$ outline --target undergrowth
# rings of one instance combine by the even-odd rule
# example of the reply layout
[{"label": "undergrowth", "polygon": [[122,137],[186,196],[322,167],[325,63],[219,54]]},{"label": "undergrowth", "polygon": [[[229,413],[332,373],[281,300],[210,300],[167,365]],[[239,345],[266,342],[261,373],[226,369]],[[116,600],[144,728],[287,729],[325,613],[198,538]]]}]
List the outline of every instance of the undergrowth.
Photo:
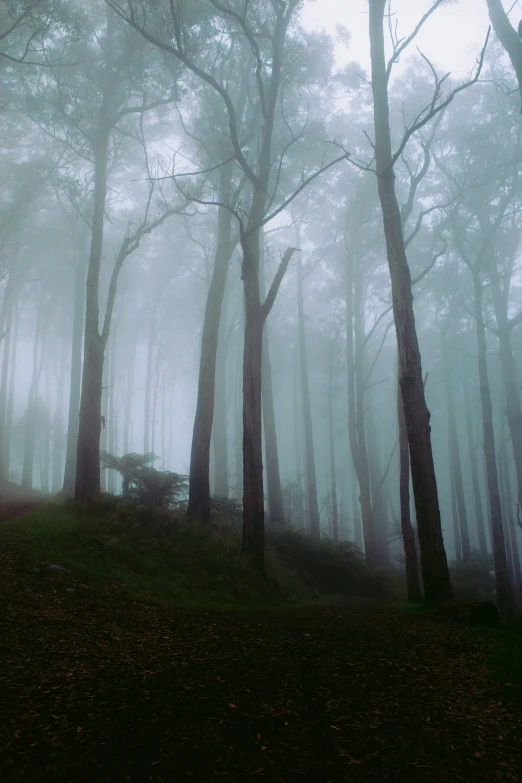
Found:
[{"label": "undergrowth", "polygon": [[386,597],[391,591],[390,577],[367,568],[361,555],[349,548],[335,547],[327,542],[316,542],[298,533],[267,533],[266,578],[257,573],[240,556],[240,535],[235,524],[229,524],[222,515],[207,527],[188,521],[184,514],[128,504],[114,498],[104,498],[87,506],[71,502],[49,503],[23,519],[11,520],[0,526],[0,546],[18,558],[29,568],[40,568],[44,580],[48,565],[61,565],[71,570],[63,573],[63,583],[74,589],[76,583],[85,581],[122,585],[140,595],[190,606],[221,609],[266,608],[317,601],[325,594],[368,597]]}]

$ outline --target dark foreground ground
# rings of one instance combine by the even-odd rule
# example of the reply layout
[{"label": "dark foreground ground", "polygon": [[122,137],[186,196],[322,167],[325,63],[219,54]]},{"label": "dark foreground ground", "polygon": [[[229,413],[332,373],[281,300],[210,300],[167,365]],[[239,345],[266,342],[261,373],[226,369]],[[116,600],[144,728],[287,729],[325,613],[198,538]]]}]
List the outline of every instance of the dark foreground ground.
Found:
[{"label": "dark foreground ground", "polygon": [[522,718],[518,707],[508,699],[509,689],[490,679],[487,662],[496,636],[430,617],[415,617],[381,605],[352,604],[258,613],[209,612],[135,601],[119,588],[77,585],[72,593],[65,573],[36,574],[0,554],[0,780],[94,782],[214,780],[327,781],[522,781]]}]

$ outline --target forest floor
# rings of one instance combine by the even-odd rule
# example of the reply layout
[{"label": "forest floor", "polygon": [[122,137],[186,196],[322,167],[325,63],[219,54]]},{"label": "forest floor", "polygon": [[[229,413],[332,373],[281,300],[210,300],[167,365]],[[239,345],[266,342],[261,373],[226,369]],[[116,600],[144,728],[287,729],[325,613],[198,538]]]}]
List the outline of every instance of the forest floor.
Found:
[{"label": "forest floor", "polygon": [[81,782],[253,780],[333,782],[342,781],[389,781],[453,783],[457,781],[522,781],[522,703],[517,685],[506,683],[521,661],[522,638],[499,630],[471,628],[431,614],[408,612],[377,602],[344,599],[342,605],[298,607],[273,611],[232,611],[200,610],[137,598],[120,586],[84,583],[68,572],[35,573],[8,551],[0,554],[0,780]]}]

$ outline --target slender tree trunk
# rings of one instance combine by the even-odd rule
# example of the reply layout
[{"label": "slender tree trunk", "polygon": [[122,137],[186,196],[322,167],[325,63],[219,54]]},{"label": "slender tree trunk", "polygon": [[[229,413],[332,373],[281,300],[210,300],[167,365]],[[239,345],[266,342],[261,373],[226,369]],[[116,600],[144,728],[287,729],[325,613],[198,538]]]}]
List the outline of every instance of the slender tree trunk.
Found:
[{"label": "slender tree trunk", "polygon": [[225,498],[229,496],[228,469],[227,415],[227,391],[226,372],[228,348],[228,340],[225,332],[227,309],[227,295],[225,290],[223,301],[218,340],[215,376],[214,414],[212,426],[212,440],[214,459],[214,495]]},{"label": "slender tree trunk", "polygon": [[479,544],[479,550],[482,554],[486,554],[488,550],[482,502],[481,498],[477,464],[477,453],[474,441],[472,423],[470,402],[467,390],[467,378],[463,367],[462,385],[464,400],[466,430],[472,489],[474,505],[476,525]]},{"label": "slender tree trunk", "polygon": [[299,336],[301,383],[301,391],[303,406],[303,420],[305,441],[306,477],[310,523],[310,533],[313,538],[320,538],[320,525],[317,495],[317,486],[313,437],[313,433],[307,355],[304,306],[302,264],[300,260],[297,266],[297,287],[298,297],[297,301]]},{"label": "slender tree trunk", "polygon": [[53,424],[53,457],[52,480],[52,488],[53,492],[58,492],[62,486],[63,476],[63,457],[64,447],[63,413],[65,390],[65,371],[68,345],[66,340],[62,338],[62,347],[57,382],[57,395],[54,419]]},{"label": "slender tree trunk", "polygon": [[8,478],[8,470],[4,464],[4,460],[6,441],[6,420],[8,393],[9,369],[11,354],[11,347],[13,316],[13,296],[11,282],[12,271],[4,296],[5,300],[5,327],[6,333],[2,342],[2,364],[0,386],[0,485],[4,483]]},{"label": "slender tree trunk", "polygon": [[99,329],[99,288],[104,229],[104,221],[107,187],[109,129],[103,126],[107,107],[102,106],[95,149],[94,206],[92,222],[91,244],[86,286],[86,313],[84,339],[84,354],[77,449],[75,499],[81,501],[91,500],[101,492],[100,469],[100,453],[102,386],[105,347]]},{"label": "slender tree trunk", "polygon": [[[268,325],[265,324],[263,334],[262,393],[263,420],[265,440],[266,470],[266,481],[267,485],[269,518],[272,525],[284,526],[285,522],[280,475],[274,400],[272,378],[272,369],[270,357],[270,349]],[[260,277],[263,299],[265,296],[264,231],[261,231],[261,264]]]},{"label": "slender tree trunk", "polygon": [[302,422],[299,388],[299,379],[300,375],[299,366],[299,343],[297,338],[294,351],[293,384],[293,417],[295,464],[296,486],[296,520],[298,529],[307,529],[307,515],[304,503],[304,496],[302,484],[303,469],[302,460],[301,420]]},{"label": "slender tree trunk", "polygon": [[335,351],[335,342],[329,357],[328,376],[328,426],[330,466],[331,499],[332,503],[332,515],[331,524],[334,543],[338,543],[339,539],[339,531],[338,508],[337,492],[336,471],[335,448],[334,416],[333,411],[333,367]]},{"label": "slender tree trunk", "polygon": [[3,456],[4,481],[10,481],[10,457],[12,437],[13,418],[13,414],[15,391],[15,385],[17,361],[18,343],[19,319],[19,311],[16,300],[13,305],[14,311],[14,322],[11,352],[10,373],[8,399],[6,414],[5,433],[5,440]]},{"label": "slender tree trunk", "polygon": [[[262,361],[263,321],[261,305],[259,278],[260,256],[260,231],[253,229],[249,235],[242,237],[243,262],[242,268],[245,302],[245,327],[243,371],[243,521],[242,554],[248,557],[257,570],[264,572],[264,503],[262,449]],[[254,226],[260,225],[265,196],[260,199],[261,204],[254,204],[255,210],[252,222]]]},{"label": "slender tree trunk", "polygon": [[495,447],[495,441],[491,395],[487,366],[487,348],[483,310],[483,290],[479,271],[475,268],[472,272],[474,288],[474,299],[475,319],[478,353],[478,364],[483,430],[485,462],[487,479],[494,560],[495,566],[497,600],[500,612],[504,614],[511,614],[513,607],[513,602],[508,570],[503,525]]},{"label": "slender tree trunk", "polygon": [[26,417],[26,425],[22,474],[22,487],[26,489],[32,489],[33,485],[34,455],[36,432],[36,411],[39,380],[42,366],[43,348],[39,353],[39,347],[43,342],[43,329],[44,293],[42,287],[38,308],[32,358],[32,375],[28,398]]},{"label": "slender tree trunk", "polygon": [[370,401],[367,407],[366,415],[369,470],[376,538],[376,561],[379,567],[390,568],[389,532],[387,483],[382,463],[373,411],[373,406]]},{"label": "slender tree trunk", "polygon": [[[187,512],[188,516],[208,522],[210,518],[210,452],[215,400],[216,361],[220,320],[223,300],[232,248],[231,237],[232,217],[230,211],[223,207],[218,208],[218,228],[216,254],[213,273],[208,293],[203,329],[198,384],[198,393],[191,451],[189,500]],[[233,168],[233,164],[228,164],[222,168],[218,198],[221,204],[229,203]]]},{"label": "slender tree trunk", "polygon": [[450,485],[451,503],[455,551],[455,558],[458,563],[462,562],[462,543],[459,523],[457,502],[455,482],[455,477],[450,464]]},{"label": "slender tree trunk", "polygon": [[507,324],[503,323],[504,318],[497,313],[498,334],[504,386],[506,399],[506,412],[514,459],[517,488],[517,506],[518,510],[517,517],[522,521],[522,410],[519,392],[519,386],[517,378],[516,366],[511,341],[511,332]]},{"label": "slender tree trunk", "polygon": [[421,556],[421,566],[426,602],[451,598],[452,594],[449,571],[443,540],[438,496],[431,441],[430,415],[426,402],[423,382],[421,358],[415,324],[411,277],[406,255],[401,216],[396,194],[390,127],[383,24],[386,0],[370,0],[370,35],[375,128],[375,152],[379,197],[381,205],[392,288],[393,309],[398,341],[400,372],[399,380],[406,419]]},{"label": "slender tree trunk", "polygon": [[153,371],[156,340],[156,317],[162,292],[162,288],[158,286],[153,302],[153,306],[149,328],[149,332],[147,346],[147,355],[145,385],[144,406],[143,418],[144,424],[144,433],[143,452],[146,454],[151,451],[150,439],[151,423],[151,395],[153,380]]},{"label": "slender tree trunk", "polygon": [[124,401],[123,430],[123,454],[129,453],[131,435],[132,407],[134,392],[134,385],[136,361],[136,341],[134,341],[132,347],[129,364],[126,370],[126,379]]},{"label": "slender tree trunk", "polygon": [[352,510],[354,534],[354,541],[358,549],[364,554],[364,536],[363,525],[359,513],[359,509],[357,501],[357,488],[358,486],[356,476],[352,474]]},{"label": "slender tree trunk", "polygon": [[397,402],[399,437],[399,462],[400,466],[399,485],[401,530],[405,556],[405,560],[408,600],[412,602],[420,602],[422,598],[419,574],[419,569],[415,536],[410,513],[410,468],[408,438],[401,393],[399,385],[397,385]]},{"label": "slender tree trunk", "polygon": [[83,256],[82,247],[75,271],[74,307],[71,352],[71,365],[67,435],[63,490],[71,496],[75,490],[77,450],[82,369],[82,347],[85,306],[86,266]]},{"label": "slender tree trunk", "polygon": [[362,347],[362,337],[361,308],[357,298],[363,294],[361,286],[356,284],[361,276],[356,276],[354,268],[356,261],[353,257],[347,264],[347,287],[346,294],[347,316],[347,372],[348,394],[348,430],[350,450],[359,488],[359,501],[361,509],[366,557],[369,564],[374,565],[376,561],[376,539],[374,514],[372,501],[365,424],[364,383]]},{"label": "slender tree trunk", "polygon": [[[110,363],[108,397],[108,419],[107,424],[108,438],[108,451],[112,454],[117,454],[117,426],[116,403],[116,391],[115,387],[116,381],[116,346],[115,333],[113,333],[110,349],[110,353],[111,359]],[[117,472],[113,470],[107,472],[107,490],[111,495],[115,494],[117,486]]]},{"label": "slender tree trunk", "polygon": [[463,563],[468,564],[471,560],[471,549],[467,513],[465,501],[461,463],[460,450],[457,431],[457,425],[451,375],[451,368],[449,364],[449,350],[447,336],[448,322],[441,328],[441,347],[443,376],[445,392],[448,427],[448,441],[450,470],[454,484],[458,515],[457,521],[459,526],[459,540],[461,541],[462,557]]}]

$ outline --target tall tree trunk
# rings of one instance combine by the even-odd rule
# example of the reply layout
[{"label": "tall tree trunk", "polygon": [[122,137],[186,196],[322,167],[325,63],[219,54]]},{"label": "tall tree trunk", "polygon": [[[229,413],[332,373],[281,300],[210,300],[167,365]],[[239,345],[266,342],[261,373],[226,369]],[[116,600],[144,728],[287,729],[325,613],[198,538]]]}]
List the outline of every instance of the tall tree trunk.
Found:
[{"label": "tall tree trunk", "polygon": [[313,538],[320,538],[320,525],[317,495],[317,486],[313,437],[313,432],[307,355],[303,287],[302,264],[300,260],[297,266],[297,303],[299,336],[301,383],[301,392],[303,407],[303,422],[305,441],[306,477],[308,504],[310,519],[310,533]]},{"label": "tall tree trunk", "polygon": [[464,400],[466,431],[471,480],[476,524],[479,546],[479,550],[482,554],[486,554],[488,550],[482,502],[481,497],[477,465],[477,453],[473,435],[470,401],[467,388],[467,380],[464,367],[463,366],[462,385]]},{"label": "tall tree trunk", "polygon": [[371,401],[367,406],[367,411],[365,416],[367,436],[369,469],[373,511],[375,524],[376,544],[376,563],[380,568],[390,568],[389,532],[387,482],[381,458],[374,416],[374,409]]},{"label": "tall tree trunk", "polygon": [[104,124],[108,106],[103,105],[100,114],[95,151],[94,182],[94,202],[91,237],[91,243],[86,286],[86,310],[84,340],[84,352],[77,449],[75,499],[81,501],[89,501],[101,492],[100,470],[100,441],[101,431],[103,371],[105,347],[100,333],[99,314],[99,290],[101,262],[104,233],[104,219],[107,189],[108,149],[110,131]]},{"label": "tall tree trunk", "polygon": [[2,364],[0,386],[0,485],[8,479],[8,470],[4,464],[4,460],[6,441],[6,420],[8,393],[9,369],[11,354],[11,347],[13,316],[13,295],[11,282],[12,272],[11,272],[6,290],[4,294],[5,320],[5,327],[6,333],[2,342]]},{"label": "tall tree trunk", "polygon": [[400,387],[397,383],[397,402],[399,437],[399,464],[400,468],[399,483],[400,509],[401,530],[405,556],[405,560],[408,600],[412,602],[419,602],[422,598],[415,535],[411,519],[410,508],[410,468],[408,438]]},{"label": "tall tree trunk", "polygon": [[[208,522],[210,518],[210,451],[215,399],[216,360],[221,312],[232,248],[231,241],[232,216],[229,210],[224,207],[218,207],[218,222],[217,243],[214,267],[208,293],[204,320],[199,371],[198,392],[191,450],[189,499],[187,511],[188,516]],[[233,164],[229,163],[222,168],[219,191],[219,203],[225,204],[229,203],[233,168]]]},{"label": "tall tree trunk", "polygon": [[456,492],[455,479],[451,466],[451,457],[450,459],[450,489],[452,516],[454,537],[455,551],[455,558],[458,563],[462,562],[462,542],[459,522]]},{"label": "tall tree trunk", "polygon": [[328,374],[328,389],[327,393],[328,397],[327,405],[328,409],[328,428],[329,446],[330,468],[330,479],[331,491],[332,513],[331,524],[334,543],[338,543],[339,539],[339,530],[338,507],[337,492],[336,471],[335,448],[334,414],[333,411],[333,368],[335,352],[335,341],[329,357]]},{"label": "tall tree trunk", "polygon": [[227,420],[227,393],[226,370],[229,339],[226,333],[227,297],[225,289],[223,301],[217,349],[215,379],[214,412],[212,427],[212,440],[214,459],[214,495],[225,498],[229,496],[228,465]]},{"label": "tall tree trunk", "polygon": [[107,335],[100,334],[100,311],[99,296],[101,264],[104,235],[104,225],[107,191],[108,159],[111,130],[110,113],[114,99],[113,91],[115,85],[113,61],[113,44],[116,31],[116,15],[107,5],[106,11],[107,25],[104,52],[104,83],[93,148],[94,170],[93,214],[91,224],[90,249],[86,285],[86,298],[83,366],[77,449],[75,500],[88,501],[100,494],[100,452],[102,389],[104,359]]},{"label": "tall tree trunk", "polygon": [[5,439],[3,455],[3,461],[4,481],[10,481],[10,457],[12,437],[13,417],[13,413],[15,393],[15,387],[17,360],[18,344],[19,318],[19,311],[16,300],[13,304],[14,312],[14,320],[11,353],[9,386],[5,425]]},{"label": "tall tree trunk", "polygon": [[[112,454],[117,454],[117,426],[116,403],[116,391],[115,387],[116,381],[116,348],[115,331],[111,341],[110,355],[111,357],[110,364],[108,396],[108,419],[107,423],[108,437],[108,451]],[[117,472],[113,470],[107,472],[107,489],[110,494],[115,494],[117,483]]]},{"label": "tall tree trunk", "polygon": [[[270,356],[270,349],[268,325],[265,324],[263,335],[262,383],[262,401],[266,464],[266,481],[267,485],[269,518],[272,525],[284,526],[285,522],[280,475],[274,400],[272,378],[272,370]],[[265,296],[264,231],[261,231],[261,264],[260,277],[263,299]]]},{"label": "tall tree trunk", "polygon": [[124,400],[123,427],[123,454],[129,453],[131,437],[132,407],[134,392],[134,385],[136,362],[136,341],[134,341],[132,347],[130,360],[126,369],[126,378]]},{"label": "tall tree trunk", "polygon": [[401,216],[395,189],[395,177],[391,141],[383,23],[386,0],[370,0],[370,36],[375,129],[375,155],[379,197],[382,210],[388,262],[392,286],[393,309],[398,342],[400,369],[399,380],[406,419],[421,557],[421,568],[426,602],[451,598],[452,594],[449,571],[443,539],[439,504],[431,441],[430,415],[426,402],[423,382],[421,358],[415,324],[411,277],[406,254]]},{"label": "tall tree trunk", "polygon": [[447,337],[448,321],[441,327],[441,348],[443,377],[445,392],[448,427],[448,440],[450,469],[455,488],[455,495],[458,513],[459,537],[461,544],[463,563],[468,564],[471,560],[471,549],[467,513],[465,501],[461,463],[460,450],[457,431],[457,423],[455,413],[455,405],[453,396],[452,375],[449,360],[449,350]]},{"label": "tall tree trunk", "polygon": [[478,353],[478,366],[482,415],[485,462],[488,490],[493,550],[495,568],[497,600],[499,608],[502,614],[512,614],[513,602],[509,577],[506,553],[495,448],[495,441],[491,395],[487,366],[487,348],[482,299],[483,291],[479,270],[475,268],[472,272],[474,291],[474,301],[475,319]]},{"label": "tall tree trunk", "polygon": [[517,502],[518,512],[517,517],[522,521],[522,410],[519,392],[519,386],[517,378],[516,366],[511,341],[511,331],[507,322],[507,312],[500,309],[498,301],[495,306],[503,379],[506,401],[506,412],[514,459],[517,488]]},{"label": "tall tree trunk", "polygon": [[522,587],[522,563],[520,559],[520,554],[517,537],[517,526],[515,520],[514,509],[518,506],[513,500],[511,479],[507,445],[506,439],[504,435],[504,413],[502,410],[501,417],[500,438],[501,444],[498,457],[499,465],[499,477],[503,512],[503,516],[505,523],[506,541],[509,542],[509,549],[511,554],[512,572],[513,585],[520,590]]},{"label": "tall tree trunk", "polygon": [[348,262],[347,271],[346,303],[347,309],[347,345],[348,432],[350,449],[358,484],[366,557],[369,564],[374,565],[376,561],[376,538],[374,514],[372,500],[365,423],[363,352],[363,340],[361,332],[364,328],[360,304],[357,300],[364,292],[359,284],[360,274],[356,274],[355,266],[356,260],[354,255]]},{"label": "tall tree trunk", "polygon": [[304,494],[302,484],[303,473],[302,456],[301,424],[302,420],[301,411],[301,401],[299,391],[299,379],[300,375],[299,364],[299,342],[297,338],[293,354],[294,354],[293,381],[293,418],[294,440],[295,462],[296,488],[296,522],[298,529],[307,529],[307,514],[304,503]]},{"label": "tall tree trunk", "polygon": [[[264,572],[264,503],[262,449],[262,364],[263,320],[261,304],[259,279],[260,257],[260,230],[254,228],[247,236],[243,235],[241,241],[243,253],[242,274],[244,287],[245,309],[244,353],[243,366],[243,519],[242,554],[248,557],[257,570]],[[254,199],[252,222],[253,226],[260,226],[264,204],[264,195]]]},{"label": "tall tree trunk", "polygon": [[43,288],[41,288],[37,316],[32,358],[32,375],[29,390],[26,417],[26,425],[22,474],[22,487],[29,490],[33,488],[34,455],[36,432],[36,412],[39,380],[43,363],[43,323],[45,298]]},{"label": "tall tree trunk", "polygon": [[57,381],[57,394],[55,412],[53,424],[53,457],[52,480],[52,491],[57,492],[61,489],[63,478],[63,455],[64,447],[63,412],[65,389],[65,369],[66,365],[68,344],[66,340],[62,338],[62,346]]},{"label": "tall tree trunk", "polygon": [[75,270],[74,306],[73,317],[71,352],[71,362],[68,417],[66,451],[63,488],[67,494],[72,495],[75,489],[77,449],[82,369],[82,347],[85,310],[86,263],[81,248]]},{"label": "tall tree trunk", "polygon": [[151,396],[153,380],[153,374],[154,360],[156,341],[156,317],[162,293],[162,288],[158,285],[153,301],[153,306],[149,328],[149,332],[147,344],[147,355],[145,385],[144,406],[143,416],[144,426],[144,432],[143,451],[145,454],[151,452],[150,438],[151,440]]}]

